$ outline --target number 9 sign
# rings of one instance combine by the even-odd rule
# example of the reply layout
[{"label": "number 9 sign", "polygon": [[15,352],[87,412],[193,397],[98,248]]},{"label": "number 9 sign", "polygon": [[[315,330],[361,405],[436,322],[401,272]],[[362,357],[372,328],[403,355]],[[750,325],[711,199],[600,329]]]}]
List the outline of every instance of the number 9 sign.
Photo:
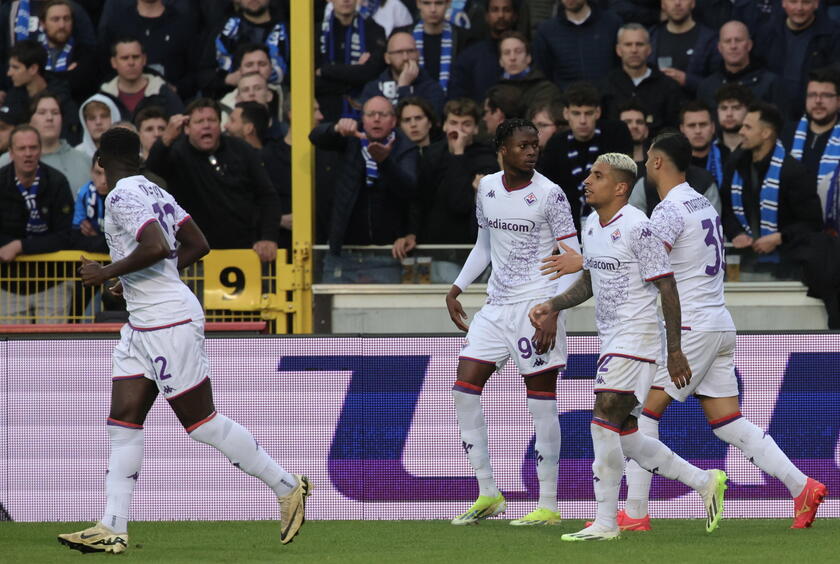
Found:
[{"label": "number 9 sign", "polygon": [[244,311],[251,311],[260,309],[261,297],[261,272],[259,258],[252,250],[217,250],[211,252],[203,258],[204,276],[204,308],[209,309],[224,309]]}]

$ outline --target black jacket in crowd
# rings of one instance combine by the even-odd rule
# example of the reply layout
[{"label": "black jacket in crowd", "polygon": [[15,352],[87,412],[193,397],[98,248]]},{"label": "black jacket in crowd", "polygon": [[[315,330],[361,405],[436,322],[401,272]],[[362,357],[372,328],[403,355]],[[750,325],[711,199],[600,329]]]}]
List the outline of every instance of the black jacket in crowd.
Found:
[{"label": "black jacket in crowd", "polygon": [[519,90],[519,106],[525,110],[531,107],[539,100],[558,98],[562,95],[560,89],[552,82],[547,80],[543,72],[538,69],[532,67],[526,76],[519,78],[500,78],[497,84],[507,86],[511,86]]},{"label": "black jacket in crowd", "polygon": [[409,232],[416,234],[419,244],[441,244],[474,243],[477,233],[477,223],[475,215],[475,190],[472,185],[476,174],[490,174],[499,170],[495,152],[490,146],[477,141],[466,147],[463,155],[454,155],[449,152],[448,143],[445,139],[427,147],[420,164],[418,197],[412,206]]},{"label": "black jacket in crowd", "polygon": [[644,107],[648,116],[652,116],[653,121],[648,124],[652,136],[665,127],[677,127],[680,107],[684,100],[683,90],[676,81],[665,75],[657,67],[651,67],[651,74],[636,86],[631,78],[621,67],[613,70],[601,81],[600,88],[603,98],[602,106],[606,116],[610,119],[619,120],[619,107],[628,101],[634,100]]},{"label": "black jacket in crowd", "polygon": [[366,168],[359,139],[342,137],[334,130],[335,122],[325,122],[314,128],[308,137],[316,147],[341,153],[343,157],[336,174],[329,240],[331,254],[340,255],[342,245],[378,245],[389,244],[408,233],[408,217],[410,205],[416,196],[417,182],[418,152],[417,147],[397,129],[396,136],[390,155],[378,167],[379,176],[372,186],[366,186]]},{"label": "black jacket in crowd", "polygon": [[755,98],[776,105],[785,116],[787,101],[783,82],[779,76],[765,68],[756,61],[751,59],[749,65],[740,72],[732,73],[726,71],[722,61],[718,71],[702,80],[697,90],[697,98],[703,102],[711,109],[716,108],[717,104],[715,97],[716,93],[721,86],[732,83],[738,84],[749,89]]},{"label": "black jacket in crowd", "polygon": [[[691,52],[687,69],[679,69],[686,73],[686,81],[683,88],[687,93],[694,94],[703,78],[714,71],[719,63],[720,57],[717,47],[717,30],[713,30],[697,22],[699,32]],[[666,25],[663,22],[652,29],[650,34],[651,48],[651,55],[647,61],[652,66],[657,65],[659,38]]]},{"label": "black jacket in crowd", "polygon": [[488,38],[473,43],[463,50],[454,61],[451,68],[450,80],[447,93],[447,99],[452,99],[464,97],[471,98],[481,105],[486,97],[486,91],[497,82],[503,71],[499,64],[498,41],[492,38]]},{"label": "black jacket in crowd", "polygon": [[215,167],[210,161],[210,154],[195,149],[183,135],[168,148],[160,139],[151,149],[147,162],[148,168],[165,179],[173,196],[198,224],[213,249],[250,249],[257,240],[277,241],[281,211],[279,197],[266,171],[259,153],[244,141],[223,135],[217,150],[211,154],[217,159]]}]

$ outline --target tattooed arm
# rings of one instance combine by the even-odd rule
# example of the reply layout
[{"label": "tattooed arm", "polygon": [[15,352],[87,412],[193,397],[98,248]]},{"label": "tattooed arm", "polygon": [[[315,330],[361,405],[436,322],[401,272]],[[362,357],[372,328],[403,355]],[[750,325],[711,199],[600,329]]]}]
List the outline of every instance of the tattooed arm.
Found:
[{"label": "tattooed arm", "polygon": [[663,277],[653,281],[661,295],[662,310],[666,326],[666,336],[668,357],[667,364],[670,376],[677,388],[682,388],[690,383],[691,375],[691,370],[681,348],[681,307],[676,283],[673,275]]},{"label": "tattooed arm", "polygon": [[584,302],[593,296],[590,271],[584,270],[582,276],[562,294],[551,299],[549,303],[552,311],[559,311],[571,308]]}]

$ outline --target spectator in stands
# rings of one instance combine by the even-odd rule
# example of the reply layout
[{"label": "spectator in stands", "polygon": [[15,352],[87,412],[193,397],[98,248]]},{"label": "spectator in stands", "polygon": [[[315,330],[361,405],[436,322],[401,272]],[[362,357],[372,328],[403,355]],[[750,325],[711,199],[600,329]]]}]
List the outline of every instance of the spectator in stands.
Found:
[{"label": "spectator in stands", "polygon": [[[470,98],[449,100],[445,106],[443,130],[447,138],[434,144],[429,148],[421,162],[418,185],[422,187],[412,208],[409,234],[394,241],[393,252],[395,258],[402,259],[415,248],[416,244],[472,244],[477,236],[477,224],[475,216],[475,193],[481,178],[498,170],[496,154],[492,147],[477,140],[481,113],[478,105]],[[436,282],[452,282],[457,276],[461,266],[453,252],[452,256],[438,256],[433,263],[432,279]]]},{"label": "spectator in stands", "polygon": [[518,3],[513,0],[488,0],[485,21],[490,36],[476,41],[461,52],[454,63],[451,82],[447,95],[449,99],[469,97],[481,104],[485,98],[488,89],[495,84],[503,72],[499,63],[498,43],[503,33],[516,28],[519,17]]},{"label": "spectator in stands", "polygon": [[[223,123],[226,115],[230,113],[237,102],[244,101],[259,101],[266,104],[270,103],[274,106],[271,110],[274,115],[279,115],[278,105],[281,99],[279,85],[271,85],[270,80],[272,69],[268,48],[264,45],[259,43],[244,43],[239,45],[234,57],[234,67],[238,70],[233,74],[237,79],[236,88],[223,96],[220,101],[223,111]],[[245,100],[239,86],[241,85],[243,90],[254,90],[253,96]],[[264,96],[265,100],[257,99]],[[256,77],[262,78],[260,82]]]},{"label": "spectator in stands", "polygon": [[579,82],[569,86],[565,93],[567,107],[564,110],[564,118],[569,122],[570,132],[558,134],[551,138],[545,148],[543,162],[543,174],[562,188],[566,194],[576,226],[580,229],[581,218],[588,216],[591,210],[584,200],[583,182],[598,155],[609,152],[617,152],[633,156],[633,142],[626,125],[620,122],[606,119],[601,120],[600,93],[591,83]]},{"label": "spectator in stands", "polygon": [[40,20],[43,33],[39,33],[37,38],[48,53],[45,70],[57,78],[65,80],[69,86],[72,97],[76,100],[84,99],[96,90],[96,85],[99,81],[99,70],[96,60],[95,47],[84,43],[77,43],[73,35],[74,23],[72,6],[70,0],[49,0],[43,7]]},{"label": "spectator in stands", "polygon": [[716,50],[716,32],[697,22],[693,19],[691,11],[694,5],[694,0],[661,0],[664,21],[652,29],[651,34],[652,53],[650,61],[662,70],[665,74],[678,82],[690,96],[694,96],[701,81],[718,67],[719,56]]},{"label": "spectator in stands", "polygon": [[543,22],[538,26],[534,44],[534,53],[537,66],[543,70],[548,78],[563,89],[567,88],[571,83],[581,80],[596,81],[600,79],[616,66],[615,43],[618,29],[623,23],[614,12],[601,10],[596,4],[590,4],[585,0],[562,0],[562,12],[559,8],[557,16]]},{"label": "spectator in stands", "polygon": [[757,37],[758,51],[767,63],[769,70],[782,77],[785,87],[785,94],[787,101],[787,118],[798,119],[803,112],[805,91],[808,78],[810,72],[836,63],[840,58],[840,25],[825,16],[817,18],[818,0],[781,0],[783,11],[778,12],[761,30]]},{"label": "spectator in stands", "polygon": [[166,128],[167,120],[165,112],[160,108],[156,106],[147,106],[138,112],[135,118],[134,123],[141,141],[142,153],[143,160],[147,159],[151,148],[157,140],[161,138]]},{"label": "spectator in stands", "polygon": [[68,248],[73,206],[72,195],[64,174],[39,161],[41,144],[37,130],[28,125],[20,125],[11,134],[10,149],[11,163],[0,168],[0,264],[0,315],[1,323],[28,322],[33,315],[37,323],[62,323],[66,321],[67,310],[72,290],[72,282],[45,282],[25,281],[29,278],[46,277],[46,270],[20,263],[9,264],[19,255],[48,253]]},{"label": "spectator in stands", "polygon": [[99,44],[102,48],[101,59],[106,71],[110,71],[108,49],[118,38],[132,36],[139,40],[147,57],[147,66],[161,76],[174,87],[181,98],[185,100],[193,97],[197,91],[199,45],[196,39],[198,33],[197,20],[190,10],[179,10],[174,2],[159,0],[109,0],[106,4],[98,28]]},{"label": "spectator in stands", "polygon": [[500,124],[507,119],[521,117],[523,114],[524,109],[521,104],[520,97],[520,91],[515,87],[508,85],[496,85],[489,89],[483,104],[483,113],[482,120],[485,126],[487,135],[492,137]]},{"label": "spectator in stands", "polygon": [[530,44],[522,33],[515,31],[504,32],[499,43],[499,62],[503,70],[502,76],[497,84],[511,86],[519,90],[519,103],[522,108],[527,109],[539,99],[560,97],[561,93],[558,87],[546,78],[542,71],[532,66],[532,60]]},{"label": "spectator in stands", "polygon": [[829,68],[812,71],[807,84],[805,107],[805,113],[798,122],[790,123],[783,136],[786,145],[790,150],[790,156],[801,162],[808,174],[809,182],[815,184],[824,177],[833,173],[840,162],[840,124],[838,118],[840,104],[840,70]]},{"label": "spectator in stands", "polygon": [[465,37],[464,30],[446,20],[447,11],[451,6],[451,0],[416,0],[416,6],[419,14],[418,20],[410,30],[415,40],[419,53],[419,64],[434,80],[438,81],[444,93],[447,93],[451,76],[452,64],[463,49]]},{"label": "spectator in stands", "polygon": [[189,104],[184,114],[176,114],[170,118],[163,136],[152,147],[147,162],[148,168],[165,179],[173,196],[186,208],[205,234],[213,249],[238,249],[253,248],[262,262],[273,262],[276,257],[278,230],[280,215],[279,199],[257,151],[239,139],[221,135],[221,111],[217,101],[200,97]]},{"label": "spectator in stands", "polygon": [[542,98],[532,103],[528,108],[526,118],[536,126],[538,133],[538,137],[541,154],[549,140],[555,134],[568,130],[568,124],[563,117],[564,105],[561,96],[556,97]]},{"label": "spectator in stands", "polygon": [[77,120],[77,113],[78,109],[73,99],[66,81],[45,76],[46,58],[46,51],[36,40],[23,40],[16,43],[9,52],[9,65],[7,73],[11,80],[13,87],[8,90],[5,103],[15,113],[21,115],[30,115],[30,101],[39,93],[48,89],[55,94],[58,98],[62,113],[67,118],[63,123],[62,137],[75,144],[81,141],[80,125]]},{"label": "spectator in stands", "polygon": [[[42,91],[33,97],[30,108],[31,114],[29,124],[38,131],[40,147],[39,156],[40,160],[62,173],[67,179],[74,196],[80,188],[90,180],[89,171],[89,158],[83,153],[74,149],[65,139],[61,138],[62,124],[62,114],[57,97],[48,91]],[[4,166],[9,163],[11,154],[9,153],[0,157],[0,166]]]},{"label": "spectator in stands", "polygon": [[357,13],[355,0],[330,0],[333,8],[332,14],[327,13],[317,32],[319,37],[316,59],[316,76],[315,89],[322,113],[331,122],[343,117],[358,117],[358,106],[353,99],[359,96],[364,85],[378,76],[385,67],[384,53],[386,48],[386,39],[383,29],[371,19],[365,19]]},{"label": "spectator in stands", "polygon": [[359,8],[360,12],[364,18],[371,18],[382,27],[385,33],[386,37],[390,36],[395,28],[406,27],[411,25],[413,21],[411,13],[401,0],[359,0]]},{"label": "spectator in stands", "polygon": [[709,171],[712,175],[717,186],[722,186],[724,166],[730,154],[729,148],[716,142],[715,125],[711,111],[706,105],[699,101],[691,101],[684,105],[680,111],[679,129],[689,141],[692,148],[692,164]]},{"label": "spectator in stands", "polygon": [[417,97],[403,98],[396,109],[398,122],[401,130],[418,148],[421,157],[433,141],[435,137],[439,138],[437,116],[432,107],[425,99]]},{"label": "spectator in stands", "polygon": [[359,98],[359,102],[363,103],[375,96],[381,96],[387,98],[395,107],[402,98],[414,96],[426,99],[438,113],[442,110],[444,101],[444,93],[438,81],[434,79],[424,70],[419,65],[418,60],[419,56],[414,39],[409,32],[397,31],[388,39],[384,60],[388,66],[378,77],[365,85]]},{"label": "spectator in stands", "polygon": [[717,48],[722,58],[721,66],[716,72],[702,80],[697,90],[697,99],[710,106],[714,105],[715,94],[722,85],[732,83],[739,84],[750,89],[755,99],[759,99],[775,105],[784,113],[786,101],[784,93],[784,87],[779,76],[769,71],[751,57],[751,52],[753,45],[747,26],[738,21],[730,21],[720,28]]},{"label": "spectator in stands", "polygon": [[103,133],[111,127],[112,123],[122,120],[118,107],[111,98],[102,94],[94,94],[83,103],[79,111],[79,116],[83,129],[83,142],[74,148],[91,157],[99,147],[99,141]]},{"label": "spectator in stands", "polygon": [[[257,102],[264,105],[268,109],[270,117],[270,132],[274,135],[280,134],[279,128],[283,117],[281,109],[283,104],[283,91],[273,87],[269,84],[266,77],[263,73],[254,71],[241,75],[237,88],[226,95],[220,102],[222,109],[222,125],[225,125],[230,114],[238,102]],[[259,56],[268,58],[265,54],[258,50]]]},{"label": "spectator in stands", "polygon": [[718,90],[715,96],[717,111],[717,121],[720,127],[718,144],[721,148],[726,147],[730,153],[739,147],[742,141],[740,130],[748,108],[753,103],[753,97],[751,91],[745,87],[738,84],[733,83],[724,85]]},{"label": "spectator in stands", "polygon": [[24,117],[13,112],[12,109],[7,106],[2,106],[0,109],[0,156],[4,155],[9,150],[10,136],[13,129],[18,125],[25,122],[25,118]]},{"label": "spectator in stands", "polygon": [[183,111],[183,103],[167,82],[158,75],[143,72],[146,64],[146,58],[142,45],[138,39],[131,37],[116,39],[111,48],[111,65],[118,75],[100,86],[100,91],[116,100],[122,116],[131,119],[144,107],[151,105],[162,107],[170,115],[177,114]]},{"label": "spectator in stands", "polygon": [[397,238],[407,235],[409,206],[416,196],[418,155],[417,147],[397,128],[394,108],[388,100],[382,97],[374,97],[367,101],[363,109],[362,131],[358,131],[358,124],[354,119],[345,118],[337,122],[325,122],[314,128],[309,137],[316,147],[341,152],[344,156],[336,181],[329,242],[330,250],[324,263],[324,280],[332,282],[372,282],[395,283],[399,281],[399,263],[391,257],[365,251],[352,251],[342,248],[346,245],[391,245]]},{"label": "spectator in stands", "polygon": [[269,116],[267,108],[259,102],[238,102],[224,129],[228,135],[241,139],[258,151],[262,150],[268,128]]},{"label": "spectator in stands", "polygon": [[800,257],[791,256],[790,251],[811,234],[820,230],[823,223],[816,187],[809,179],[804,167],[787,153],[779,138],[783,122],[780,112],[773,106],[763,102],[757,102],[750,106],[741,128],[742,146],[732,154],[726,165],[721,193],[723,205],[722,218],[724,233],[736,249],[742,249],[741,280],[791,279],[795,273],[792,261]]},{"label": "spectator in stands", "polygon": [[720,30],[727,23],[733,21],[743,22],[752,32],[757,31],[761,15],[758,3],[753,0],[700,0],[693,10],[695,19],[701,24],[712,30]]},{"label": "spectator in stands", "polygon": [[98,150],[92,158],[90,172],[91,180],[81,188],[76,197],[71,232],[71,248],[96,253],[109,253],[104,233],[104,204],[108,191],[104,170],[98,163]]},{"label": "spectator in stands", "polygon": [[618,118],[627,126],[633,141],[633,158],[637,165],[639,173],[642,173],[643,166],[647,159],[647,151],[650,145],[650,129],[648,123],[652,123],[654,117],[647,113],[647,109],[638,100],[632,99],[618,107]]},{"label": "spectator in stands", "polygon": [[649,37],[647,30],[639,24],[631,23],[622,25],[617,34],[616,52],[621,61],[621,66],[610,71],[601,81],[601,89],[605,115],[611,119],[619,119],[619,107],[634,99],[646,109],[645,116],[652,116],[652,121],[646,125],[655,134],[663,128],[675,126],[683,96],[682,90],[675,80],[664,74],[657,68],[649,66],[647,60],[651,52]]}]

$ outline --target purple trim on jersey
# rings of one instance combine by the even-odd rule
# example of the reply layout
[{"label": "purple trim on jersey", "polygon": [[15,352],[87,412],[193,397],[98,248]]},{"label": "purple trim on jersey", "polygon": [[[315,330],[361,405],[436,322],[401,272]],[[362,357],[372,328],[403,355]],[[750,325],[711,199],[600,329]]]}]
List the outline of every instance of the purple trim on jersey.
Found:
[{"label": "purple trim on jersey", "polygon": [[503,186],[507,192],[511,192],[516,191],[523,189],[532,184],[532,180],[529,180],[528,183],[516,188],[508,188],[505,178],[504,173],[501,178],[501,179]]},{"label": "purple trim on jersey", "polygon": [[469,383],[461,381],[456,381],[452,388],[452,390],[474,395],[481,395],[483,388],[479,386]]},{"label": "purple trim on jersey", "polygon": [[620,436],[625,436],[630,435],[637,432],[638,431],[638,427],[632,429],[621,431],[619,432]]},{"label": "purple trim on jersey", "polygon": [[531,390],[527,390],[526,395],[528,399],[543,400],[556,400],[556,393],[552,392],[536,391]]},{"label": "purple trim on jersey", "polygon": [[566,367],[565,363],[560,365],[557,365],[535,372],[525,374],[521,374],[523,378],[529,378],[534,376],[547,373],[554,370],[564,370]]},{"label": "purple trim on jersey", "polygon": [[619,433],[622,431],[620,429],[609,422],[599,418],[593,416],[591,423],[597,425],[614,432]]},{"label": "purple trim on jersey", "polygon": [[663,240],[663,244],[664,244],[668,251],[669,252],[673,249],[672,245],[668,243],[669,242]]},{"label": "purple trim on jersey", "polygon": [[116,376],[112,377],[112,381],[118,381],[136,379],[143,378],[144,374],[140,373],[140,374],[127,375],[121,376]]},{"label": "purple trim on jersey", "polygon": [[192,219],[190,215],[186,215],[182,220],[177,223],[178,228],[179,227],[182,226],[185,222],[191,219]]},{"label": "purple trim on jersey", "polygon": [[650,282],[658,280],[666,277],[673,276],[674,272],[671,272],[662,274],[649,278],[645,279],[645,282]]},{"label": "purple trim on jersey", "polygon": [[719,428],[735,421],[743,417],[740,411],[737,412],[715,420],[709,421],[710,426],[714,429]]},{"label": "purple trim on jersey", "polygon": [[649,388],[653,390],[664,391],[664,387],[663,386],[659,386],[653,385]]},{"label": "purple trim on jersey", "polygon": [[481,364],[496,366],[495,362],[465,356],[461,355],[463,356],[459,356],[459,360],[467,360],[475,362]]},{"label": "purple trim on jersey", "polygon": [[602,228],[606,227],[615,222],[624,215],[620,214],[615,217],[605,224],[601,223],[599,218],[599,224],[600,224]]},{"label": "purple trim on jersey", "polygon": [[206,377],[199,382],[199,383],[192,387],[188,389],[173,396],[166,398],[170,402],[175,399],[184,395],[204,384],[205,382],[209,380],[209,377]]},{"label": "purple trim on jersey", "polygon": [[162,326],[152,327],[135,327],[129,323],[129,325],[133,330],[142,332],[146,332],[160,330],[177,326],[192,322],[192,318],[188,318],[188,319],[173,323]]},{"label": "purple trim on jersey", "polygon": [[603,361],[610,357],[614,357],[625,358],[631,360],[654,364],[657,362],[653,359],[649,359],[641,357],[630,355],[618,353],[609,353],[599,358],[596,367],[600,367]]},{"label": "purple trim on jersey", "polygon": [[108,416],[106,423],[107,425],[112,426],[117,426],[130,429],[137,430],[143,430],[143,425],[119,420],[109,417]]},{"label": "purple trim on jersey", "polygon": [[214,418],[218,414],[214,410],[209,416],[197,422],[190,426],[185,428],[186,433],[190,433],[202,425],[208,422]]},{"label": "purple trim on jersey", "polygon": [[690,331],[693,329],[689,326],[681,326],[681,330],[686,331]]},{"label": "purple trim on jersey", "polygon": [[645,407],[642,411],[642,415],[647,417],[658,422],[661,418],[663,414],[657,414],[657,413],[646,408]]},{"label": "purple trim on jersey", "polygon": [[150,223],[159,221],[156,219],[158,218],[152,218],[147,220],[144,224],[139,227],[137,231],[135,236],[135,240],[139,242],[141,235],[144,230]]},{"label": "purple trim on jersey", "polygon": [[575,232],[574,232],[569,234],[568,234],[561,237],[557,237],[556,240],[559,241],[564,240],[571,237],[575,236],[579,233]]},{"label": "purple trim on jersey", "polygon": [[597,388],[592,391],[596,394],[598,393],[605,392],[613,393],[621,395],[631,395],[636,393],[632,390],[623,390],[603,388]]}]

